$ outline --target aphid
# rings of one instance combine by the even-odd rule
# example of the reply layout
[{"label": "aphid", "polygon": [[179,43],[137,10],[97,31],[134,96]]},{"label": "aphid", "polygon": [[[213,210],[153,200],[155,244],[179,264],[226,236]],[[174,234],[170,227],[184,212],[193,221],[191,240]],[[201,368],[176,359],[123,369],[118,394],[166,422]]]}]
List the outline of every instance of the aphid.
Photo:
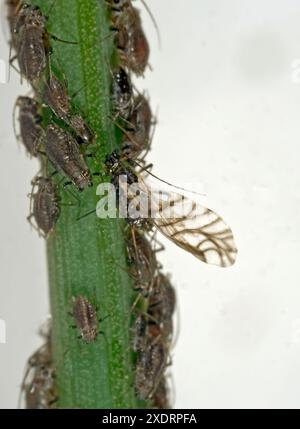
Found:
[{"label": "aphid", "polygon": [[[139,193],[144,197],[139,200],[141,206],[143,199],[146,203],[146,207],[140,207],[141,217],[132,217],[131,212],[127,212],[128,220],[131,223],[149,228],[149,225],[155,227],[164,235],[172,241],[178,246],[189,252],[202,261],[209,264],[217,265],[221,267],[227,267],[231,265],[235,262],[237,251],[234,242],[232,231],[226,224],[221,217],[211,210],[201,205],[191,198],[177,192],[162,192],[160,188],[157,191],[146,183],[147,178],[147,174],[156,177],[152,174],[146,171],[135,174],[139,187]],[[121,162],[119,154],[115,152],[106,159],[107,172],[113,176],[113,183],[117,183],[117,177],[127,171],[127,177],[131,174],[132,168],[129,162]],[[136,197],[136,194],[127,193],[129,203]],[[121,193],[127,192],[121,189]]]},{"label": "aphid", "polygon": [[132,110],[129,116],[127,121],[129,125],[127,130],[125,130],[123,139],[121,143],[121,149],[123,156],[128,159],[137,159],[141,154],[145,150],[149,150],[150,140],[150,133],[152,117],[151,109],[147,100],[143,95],[139,95],[139,96],[135,98]]},{"label": "aphid", "polygon": [[32,194],[32,213],[29,217],[33,216],[35,220],[37,227],[42,231],[45,236],[48,236],[53,230],[58,219],[60,213],[59,198],[58,200],[56,185],[52,182],[50,178],[41,177],[37,177],[33,182],[33,186],[38,186],[37,192]]},{"label": "aphid", "polygon": [[52,358],[50,337],[50,333],[48,333],[45,344],[40,347],[29,359],[27,363],[27,367],[21,387],[21,393],[23,393],[25,402],[25,407],[28,409],[44,409],[53,408],[57,398],[54,386],[54,369],[52,365]]},{"label": "aphid", "polygon": [[74,300],[73,311],[73,316],[75,320],[76,325],[80,332],[81,337],[85,342],[90,343],[94,341],[99,333],[98,326],[97,314],[95,309],[88,299],[84,295],[80,295]]},{"label": "aphid", "polygon": [[175,290],[171,284],[167,276],[160,273],[154,280],[153,290],[149,297],[148,302],[148,314],[150,317],[149,323],[156,324],[160,325],[162,334],[166,340],[172,333],[173,329],[173,325],[172,318],[175,310],[176,302],[176,297]]},{"label": "aphid", "polygon": [[162,340],[158,340],[157,342],[148,342],[144,348],[140,353],[136,364],[134,384],[137,396],[142,400],[146,400],[150,398],[155,390],[159,383],[166,365],[167,355],[166,346]]},{"label": "aphid", "polygon": [[82,155],[78,144],[71,134],[61,128],[53,123],[46,128],[45,147],[46,154],[55,167],[70,179],[79,190],[82,190],[89,186],[92,186],[91,178],[88,167]]},{"label": "aphid", "polygon": [[47,19],[42,13],[39,7],[26,4],[23,4],[18,12],[17,16],[14,23],[14,30],[13,45],[15,46],[21,74],[25,76],[32,84],[39,78],[46,67],[47,63],[47,57],[50,48],[46,26]]},{"label": "aphid", "polygon": [[43,131],[41,126],[42,118],[40,114],[40,107],[38,103],[32,98],[23,96],[19,96],[15,105],[19,107],[19,115],[20,132],[21,140],[26,148],[29,154],[33,156],[37,156],[41,137]]},{"label": "aphid", "polygon": [[44,91],[44,100],[46,104],[50,107],[57,117],[61,119],[67,123],[83,141],[83,142],[87,144],[92,142],[94,138],[94,134],[84,120],[80,114],[73,115],[71,112],[71,105],[70,100],[68,95],[68,91],[66,83],[61,81],[51,74],[46,83]]},{"label": "aphid", "polygon": [[129,76],[123,68],[118,68],[113,72],[112,83],[112,88],[111,93],[113,108],[116,115],[120,116],[125,119],[128,119],[131,110],[132,100],[132,94],[133,92],[131,82]]},{"label": "aphid", "polygon": [[119,15],[116,27],[113,29],[116,31],[115,40],[116,45],[120,52],[121,59],[128,68],[138,76],[143,74],[148,63],[150,50],[148,42],[142,27],[140,15],[138,10],[132,6],[128,6],[124,12]]},{"label": "aphid", "polygon": [[67,89],[67,85],[63,82],[58,79],[51,73],[45,84],[43,96],[44,102],[50,107],[57,117],[65,121],[66,121],[70,113],[70,102]]},{"label": "aphid", "polygon": [[155,253],[152,249],[151,244],[143,234],[135,229],[132,229],[132,238],[128,241],[127,250],[128,248],[129,261],[131,265],[131,272],[135,280],[136,284],[136,288],[140,290],[143,294],[147,296],[151,288],[156,271],[157,267],[157,262],[156,258]]}]

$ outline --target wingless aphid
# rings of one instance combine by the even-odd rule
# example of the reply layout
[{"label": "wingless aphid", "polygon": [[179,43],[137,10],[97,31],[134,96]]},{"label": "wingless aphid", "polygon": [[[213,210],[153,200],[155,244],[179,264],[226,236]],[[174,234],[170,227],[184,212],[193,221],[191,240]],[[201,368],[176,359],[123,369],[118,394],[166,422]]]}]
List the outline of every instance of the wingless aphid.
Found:
[{"label": "wingless aphid", "polygon": [[21,140],[28,152],[32,156],[37,156],[43,130],[41,126],[42,119],[41,117],[40,110],[41,106],[32,98],[24,96],[19,96],[16,102],[16,105],[19,109],[18,116],[20,128],[20,134]]},{"label": "wingless aphid", "polygon": [[59,216],[60,212],[59,199],[57,195],[57,190],[56,185],[52,182],[50,178],[42,177],[38,177],[33,180],[33,184],[34,188],[37,187],[37,191],[31,194],[32,202],[32,212],[28,218],[34,217],[36,224],[38,228],[43,234],[46,237],[52,232],[55,226]]},{"label": "wingless aphid", "polygon": [[131,272],[135,281],[135,285],[136,289],[140,291],[143,295],[148,296],[152,286],[154,277],[157,269],[157,262],[155,253],[152,249],[151,244],[143,234],[132,227],[132,237],[128,240],[127,249],[128,249],[129,261],[132,267]]},{"label": "wingless aphid", "polygon": [[51,73],[45,84],[44,88],[43,99],[46,104],[50,107],[57,117],[61,119],[69,125],[82,140],[85,144],[91,143],[94,139],[94,133],[86,123],[80,114],[73,114],[69,96],[66,82],[59,80],[56,76]]},{"label": "wingless aphid", "polygon": [[23,4],[20,9],[14,22],[14,31],[13,44],[16,50],[21,74],[27,78],[32,85],[39,79],[47,64],[47,55],[49,54],[50,50],[48,34],[46,28],[47,19],[42,13],[39,7],[26,4]]},{"label": "wingless aphid", "polygon": [[80,190],[82,190],[89,186],[92,186],[91,178],[88,167],[80,151],[78,143],[70,133],[53,123],[49,125],[46,130],[45,141],[45,149],[47,157],[53,164],[55,168],[63,173],[66,177],[70,179],[75,186]]},{"label": "wingless aphid", "polygon": [[162,340],[155,342],[148,342],[139,355],[136,365],[134,386],[137,396],[142,400],[146,400],[150,398],[155,391],[161,379],[163,373],[166,366],[167,354],[166,346]]},{"label": "wingless aphid", "polygon": [[124,136],[121,143],[121,151],[123,156],[127,159],[138,159],[143,151],[149,150],[150,142],[150,133],[152,122],[152,115],[150,106],[147,100],[143,95],[139,95],[134,100],[132,109],[126,122],[128,127],[124,131]]},{"label": "wingless aphid", "polygon": [[123,13],[119,15],[116,21],[116,26],[112,29],[116,31],[115,40],[116,45],[120,52],[121,59],[126,67],[138,76],[143,74],[148,63],[150,50],[148,42],[143,30],[140,15],[138,10],[130,5],[125,9]]},{"label": "wingless aphid", "polygon": [[175,290],[166,276],[160,273],[155,279],[154,282],[152,294],[149,296],[148,303],[148,310],[147,312],[150,317],[149,322],[151,324],[155,324],[160,325],[161,332],[163,336],[167,341],[172,334],[173,330],[173,323],[172,319],[174,314],[176,303],[176,295]]},{"label": "wingless aphid", "polygon": [[76,325],[80,332],[80,337],[87,343],[91,343],[95,341],[99,333],[104,333],[99,330],[99,322],[97,318],[97,314],[96,310],[90,301],[83,295],[79,295],[74,301],[73,306],[73,315]]}]

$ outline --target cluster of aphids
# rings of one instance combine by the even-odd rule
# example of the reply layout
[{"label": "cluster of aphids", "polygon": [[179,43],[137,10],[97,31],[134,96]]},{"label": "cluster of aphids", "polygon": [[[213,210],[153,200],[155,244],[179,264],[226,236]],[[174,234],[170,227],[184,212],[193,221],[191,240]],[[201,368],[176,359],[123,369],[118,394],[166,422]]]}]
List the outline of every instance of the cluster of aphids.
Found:
[{"label": "cluster of aphids", "polygon": [[[132,346],[135,356],[135,375],[134,386],[138,399],[150,401],[155,408],[169,408],[169,395],[165,370],[170,363],[170,349],[172,344],[173,324],[172,320],[176,302],[175,291],[167,277],[161,273],[161,268],[156,257],[156,240],[129,220],[127,247],[131,274],[134,280],[135,289],[138,293],[133,309]],[[137,159],[139,167],[143,162],[151,141],[151,127],[154,122],[148,100],[141,94],[135,95],[132,87],[130,74],[133,73],[137,76],[143,75],[148,64],[149,54],[149,46],[142,27],[139,13],[129,0],[109,0],[111,13],[112,29],[115,33],[114,41],[119,53],[121,67],[113,71],[112,99],[116,117],[123,134],[120,153],[114,154],[107,159],[107,166],[111,173],[125,174],[129,183],[136,181],[134,165]],[[118,158],[125,159],[131,169],[124,169]]]},{"label": "cluster of aphids", "polygon": [[[11,30],[11,46],[16,54],[11,63],[17,60],[21,76],[31,84],[34,95],[18,97],[17,102],[20,138],[29,155],[41,161],[41,173],[32,181],[36,191],[32,193],[32,213],[37,229],[46,237],[54,230],[60,211],[60,202],[57,185],[49,173],[48,162],[80,191],[92,184],[91,175],[82,151],[82,145],[91,143],[96,136],[81,114],[73,107],[66,80],[58,77],[53,72],[51,40],[54,36],[47,31],[47,18],[39,8],[18,0],[7,0],[9,21]],[[126,238],[130,270],[138,297],[133,305],[132,347],[134,354],[135,375],[134,386],[139,399],[149,401],[157,408],[167,408],[169,404],[165,371],[170,362],[170,351],[173,329],[172,318],[175,307],[175,292],[168,278],[162,274],[156,258],[155,240],[147,238],[143,231],[130,224]],[[125,170],[127,176],[132,175],[132,181],[136,180],[133,161],[144,161],[144,156],[149,149],[153,119],[149,103],[144,95],[134,92],[130,74],[143,75],[148,64],[149,46],[142,28],[139,12],[129,0],[106,0],[110,14],[112,35],[119,56],[119,65],[113,68],[111,94],[115,123],[122,132],[120,151],[108,157],[106,163],[109,174],[121,173],[120,160],[126,160],[131,166],[130,170]],[[55,402],[50,336],[46,336],[46,343],[28,360],[28,368],[22,387],[28,408],[51,408]],[[88,343],[94,341],[99,333],[96,311],[86,297],[80,296],[74,302],[73,316],[83,340]],[[51,120],[44,124],[42,112],[44,108],[51,109],[52,115]]]},{"label": "cluster of aphids", "polygon": [[[47,30],[47,18],[38,7],[19,0],[7,0],[8,8],[8,17],[11,33],[11,48],[15,54],[10,60],[12,67],[17,62],[21,77],[27,80],[32,88],[33,96],[19,96],[15,106],[18,110],[19,130],[19,138],[25,147],[28,154],[39,159],[41,163],[40,173],[32,181],[34,189],[31,196],[32,204],[30,218],[34,218],[36,227],[41,234],[46,237],[53,231],[59,216],[60,210],[58,188],[49,172],[49,165],[54,166],[54,174],[58,172],[64,175],[69,182],[73,183],[76,188],[80,190],[92,185],[91,176],[88,166],[82,152],[81,146],[93,142],[95,135],[79,111],[74,108],[68,89],[66,80],[54,74],[51,59],[52,50],[50,41],[53,37],[57,41],[57,37],[50,35]],[[46,126],[43,122],[43,109],[49,109],[52,113],[51,120]]]}]

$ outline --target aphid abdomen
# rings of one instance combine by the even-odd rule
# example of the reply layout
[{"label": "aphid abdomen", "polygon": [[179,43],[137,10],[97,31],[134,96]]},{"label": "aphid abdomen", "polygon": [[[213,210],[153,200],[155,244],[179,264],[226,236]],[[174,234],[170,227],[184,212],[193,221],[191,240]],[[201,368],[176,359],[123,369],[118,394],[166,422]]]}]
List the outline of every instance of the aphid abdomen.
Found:
[{"label": "aphid abdomen", "polygon": [[89,343],[95,341],[98,334],[98,323],[96,311],[90,302],[84,296],[80,295],[76,299],[74,303],[73,310],[73,314],[75,321],[76,325],[80,332],[82,338],[85,342]]}]

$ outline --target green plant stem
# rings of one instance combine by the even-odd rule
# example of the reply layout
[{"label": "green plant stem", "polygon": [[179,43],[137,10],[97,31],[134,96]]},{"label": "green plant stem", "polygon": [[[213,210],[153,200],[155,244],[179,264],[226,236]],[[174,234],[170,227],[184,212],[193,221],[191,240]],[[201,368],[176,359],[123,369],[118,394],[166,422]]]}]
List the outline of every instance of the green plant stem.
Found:
[{"label": "green plant stem", "polygon": [[[79,220],[79,217],[94,209],[99,198],[96,194],[96,187],[100,180],[96,175],[93,187],[79,194],[72,186],[70,191],[77,197],[72,199],[69,192],[61,186],[60,191],[62,201],[61,214],[55,230],[47,240],[51,309],[53,321],[52,330],[53,348],[59,408],[133,408],[145,405],[136,400],[133,387],[134,367],[130,344],[130,326],[132,314],[131,308],[134,298],[131,278],[128,273],[126,257],[125,223],[117,219],[98,219],[94,213]],[[114,125],[111,119],[111,100],[110,95],[111,73],[108,65],[114,49],[110,35],[107,7],[104,0],[59,0],[51,7],[53,0],[39,0],[32,2],[40,6],[45,15],[49,12],[48,31],[63,40],[79,42],[75,45],[51,40],[52,49],[51,64],[63,73],[67,79],[69,94],[77,93],[72,102],[78,108],[97,135],[96,144],[84,151],[94,154],[88,161],[91,172],[105,175],[103,164],[105,158],[118,144]],[[97,307],[98,318],[108,317],[98,326],[105,336],[99,334],[95,342],[88,344],[78,337],[79,333],[78,329],[73,329],[74,319],[69,314],[72,310],[72,298],[81,294],[85,296]]]}]

